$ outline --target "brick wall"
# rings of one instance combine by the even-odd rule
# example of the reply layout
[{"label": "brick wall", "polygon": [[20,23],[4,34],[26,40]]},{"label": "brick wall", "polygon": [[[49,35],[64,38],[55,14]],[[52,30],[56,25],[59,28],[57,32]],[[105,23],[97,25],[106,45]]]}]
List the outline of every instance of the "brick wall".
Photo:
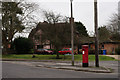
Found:
[{"label": "brick wall", "polygon": [[[104,45],[104,49],[107,51],[107,54],[115,54],[115,49],[119,47],[117,46],[120,44],[116,44],[108,43],[107,44],[103,44]],[[90,44],[90,48],[95,49],[95,44]],[[100,43],[99,48],[103,49],[102,48],[102,43],[101,45]]]}]

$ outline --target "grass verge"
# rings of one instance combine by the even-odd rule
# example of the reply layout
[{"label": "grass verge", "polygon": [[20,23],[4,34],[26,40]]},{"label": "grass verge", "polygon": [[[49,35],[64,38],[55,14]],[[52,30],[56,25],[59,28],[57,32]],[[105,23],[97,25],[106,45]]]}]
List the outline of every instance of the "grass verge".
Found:
[{"label": "grass verge", "polygon": [[[2,58],[5,59],[24,59],[37,60],[54,60],[67,61],[71,61],[72,56],[70,55],[66,55],[64,56],[65,55],[60,55],[60,58],[58,59],[56,59],[56,55],[36,55],[35,59],[34,57],[33,59],[31,54],[22,54],[18,55],[12,54],[8,54],[10,55],[2,55]],[[99,60],[102,61],[115,61],[116,59],[103,55],[99,55]],[[82,55],[74,55],[75,62],[76,61],[82,61]],[[89,55],[89,61],[95,61],[95,55]]]}]

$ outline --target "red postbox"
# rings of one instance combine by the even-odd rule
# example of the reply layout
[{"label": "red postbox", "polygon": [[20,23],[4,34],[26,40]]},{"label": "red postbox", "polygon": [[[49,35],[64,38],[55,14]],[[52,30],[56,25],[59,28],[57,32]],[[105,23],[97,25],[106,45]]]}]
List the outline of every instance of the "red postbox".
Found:
[{"label": "red postbox", "polygon": [[82,54],[83,62],[82,66],[84,67],[88,67],[88,45],[82,45]]}]

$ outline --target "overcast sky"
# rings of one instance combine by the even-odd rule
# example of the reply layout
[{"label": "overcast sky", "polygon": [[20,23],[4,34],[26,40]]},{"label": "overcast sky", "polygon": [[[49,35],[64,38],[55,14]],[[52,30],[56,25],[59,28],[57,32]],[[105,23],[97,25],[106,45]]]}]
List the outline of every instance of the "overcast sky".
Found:
[{"label": "overcast sky", "polygon": [[[73,16],[76,22],[77,21],[81,21],[86,27],[88,31],[94,31],[94,11],[93,0],[73,0]],[[117,11],[118,7],[118,1],[120,0],[110,0],[102,1],[104,0],[99,0],[98,7],[98,12],[99,26],[105,25],[108,24],[109,20],[113,13],[117,13],[118,9]],[[34,0],[34,2],[37,1],[41,9],[42,8],[47,10],[51,10],[57,13],[61,13],[63,15],[71,17],[70,16],[70,1],[68,0]],[[41,18],[41,16],[39,16],[42,22],[42,20],[43,20],[45,19]]]},{"label": "overcast sky", "polygon": [[[93,1],[95,0],[73,0],[73,16],[76,22],[77,21],[81,21],[85,26],[89,33],[89,31],[94,31],[94,10]],[[118,10],[118,3],[120,0],[98,0],[98,23],[99,23],[98,25],[99,27],[103,25],[107,25],[109,23],[110,17],[114,14],[112,13],[116,13],[118,12],[117,8]],[[32,1],[40,5],[38,6],[40,7],[39,9],[51,10],[55,12],[55,13],[59,13],[65,16],[71,17],[70,16],[70,0],[27,0],[31,2]],[[44,19],[39,11],[38,13],[35,14],[38,16],[39,21],[43,21]]]}]

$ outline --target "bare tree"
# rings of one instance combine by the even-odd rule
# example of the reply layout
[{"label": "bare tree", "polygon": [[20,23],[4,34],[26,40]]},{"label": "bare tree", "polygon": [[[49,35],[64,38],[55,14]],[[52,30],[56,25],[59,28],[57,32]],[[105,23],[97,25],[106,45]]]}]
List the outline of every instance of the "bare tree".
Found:
[{"label": "bare tree", "polygon": [[120,41],[120,13],[118,12],[119,13],[115,13],[111,16],[113,17],[110,17],[109,24],[107,26],[108,31],[109,30],[111,37],[109,38],[113,41]]},{"label": "bare tree", "polygon": [[[56,14],[52,11],[43,11],[43,13],[45,20],[46,21],[50,24],[52,25],[48,26],[50,27],[45,30],[48,31],[43,33],[46,34],[47,34],[50,41],[54,46],[56,50],[57,55],[56,58],[59,58],[59,56],[58,52],[57,52],[60,47],[61,43],[62,45],[63,39],[63,35],[61,35],[61,31],[62,32],[66,34],[68,33],[64,32],[65,31],[61,28],[64,28],[65,25],[63,24],[57,24],[60,23],[64,23],[62,22],[67,23],[68,22],[68,17],[65,17],[60,14]],[[69,24],[65,24],[67,25]]]},{"label": "bare tree", "polygon": [[34,28],[38,23],[39,22],[35,13],[39,8],[38,4],[31,2],[25,2],[24,0],[20,0],[19,3],[19,7],[21,7],[23,11],[23,15],[20,16],[19,14],[19,16],[21,20],[25,27],[25,31],[24,29],[25,32],[30,32],[30,30]]},{"label": "bare tree", "polygon": [[[27,5],[27,3],[23,1],[22,3],[21,0],[20,1],[14,2],[2,2],[2,28],[1,26],[2,32],[2,37],[3,45],[5,49],[6,53],[8,53],[7,51],[7,47],[10,42],[12,42],[12,40],[15,34],[18,33],[22,32],[28,25],[28,24],[32,24],[35,23],[30,20],[34,20],[34,17],[30,14],[33,14],[31,13],[35,11],[33,7],[35,7],[35,4],[29,3]],[[29,27],[33,27],[31,26],[29,25]],[[29,22],[30,21],[32,22]]]},{"label": "bare tree", "polygon": [[120,16],[116,13],[111,16],[113,17],[110,17],[109,24],[107,26],[108,29],[113,33],[119,32],[120,34]]},{"label": "bare tree", "polygon": [[43,15],[45,19],[45,21],[46,21],[51,24],[55,24],[61,22],[68,22],[69,18],[70,17],[64,16],[63,16],[59,13],[54,14],[56,13],[52,11],[49,11],[43,10]]}]

